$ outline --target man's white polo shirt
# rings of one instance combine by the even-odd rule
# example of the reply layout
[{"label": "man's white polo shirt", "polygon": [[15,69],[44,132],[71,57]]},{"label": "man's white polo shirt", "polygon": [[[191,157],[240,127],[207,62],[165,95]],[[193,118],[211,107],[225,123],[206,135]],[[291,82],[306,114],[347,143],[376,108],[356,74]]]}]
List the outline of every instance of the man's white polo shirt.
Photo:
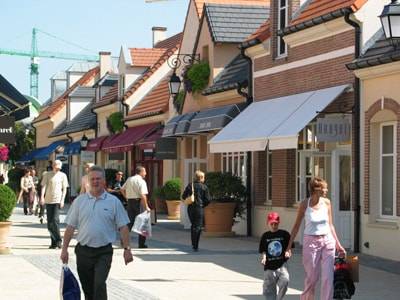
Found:
[{"label": "man's white polo shirt", "polygon": [[126,190],[126,195],[127,199],[136,199],[141,198],[142,195],[147,195],[148,191],[146,182],[139,174],[136,175],[128,178],[124,185],[123,185],[122,189]]},{"label": "man's white polo shirt", "polygon": [[100,247],[116,241],[118,229],[126,225],[130,222],[127,214],[119,199],[105,191],[98,199],[97,199],[88,192],[77,197],[74,201],[68,212],[65,223],[77,229],[78,233],[76,239],[82,245],[93,247]]}]

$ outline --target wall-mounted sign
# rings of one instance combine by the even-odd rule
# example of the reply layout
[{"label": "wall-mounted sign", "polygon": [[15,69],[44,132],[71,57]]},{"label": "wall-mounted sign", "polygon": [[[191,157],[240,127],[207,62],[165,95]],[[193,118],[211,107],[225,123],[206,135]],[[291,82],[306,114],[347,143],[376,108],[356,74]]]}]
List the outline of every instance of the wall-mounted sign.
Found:
[{"label": "wall-mounted sign", "polygon": [[0,143],[9,144],[15,144],[16,140],[15,139],[15,119],[14,117],[6,116],[0,116]]},{"label": "wall-mounted sign", "polygon": [[170,159],[174,160],[177,159],[177,143],[176,138],[162,138],[156,141],[155,155],[155,158],[161,160],[166,159]]},{"label": "wall-mounted sign", "polygon": [[95,152],[87,151],[81,151],[80,156],[81,154],[81,162],[84,163],[95,163]]},{"label": "wall-mounted sign", "polygon": [[340,116],[341,117],[337,117],[321,118],[317,119],[316,132],[317,140],[320,142],[345,142],[351,140],[351,122],[349,118],[345,118]]}]

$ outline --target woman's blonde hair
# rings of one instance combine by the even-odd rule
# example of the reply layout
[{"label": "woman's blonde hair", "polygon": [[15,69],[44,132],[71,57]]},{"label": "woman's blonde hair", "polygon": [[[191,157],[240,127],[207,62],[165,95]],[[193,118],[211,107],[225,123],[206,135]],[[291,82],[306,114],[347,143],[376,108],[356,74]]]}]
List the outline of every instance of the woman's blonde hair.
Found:
[{"label": "woman's blonde hair", "polygon": [[199,170],[197,170],[194,175],[195,175],[195,180],[198,181],[202,181],[200,180],[205,178],[205,173]]},{"label": "woman's blonde hair", "polygon": [[324,188],[325,190],[327,186],[327,182],[323,179],[319,177],[315,177],[311,179],[308,185],[309,190],[310,194],[312,194],[316,192],[323,192]]}]

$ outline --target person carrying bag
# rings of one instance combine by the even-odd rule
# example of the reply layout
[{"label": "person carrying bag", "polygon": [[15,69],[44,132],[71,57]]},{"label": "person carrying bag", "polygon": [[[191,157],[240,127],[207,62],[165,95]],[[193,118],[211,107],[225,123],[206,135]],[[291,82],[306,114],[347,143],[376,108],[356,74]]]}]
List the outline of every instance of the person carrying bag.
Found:
[{"label": "person carrying bag", "polygon": [[190,205],[194,203],[195,201],[194,195],[194,191],[193,182],[191,184],[191,189],[192,191],[190,196],[186,197],[183,201],[185,205]]}]

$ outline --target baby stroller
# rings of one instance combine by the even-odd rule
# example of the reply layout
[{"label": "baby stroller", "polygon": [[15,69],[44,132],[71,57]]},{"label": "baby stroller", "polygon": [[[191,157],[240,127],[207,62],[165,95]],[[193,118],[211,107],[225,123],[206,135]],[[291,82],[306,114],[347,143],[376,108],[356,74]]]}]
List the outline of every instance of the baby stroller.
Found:
[{"label": "baby stroller", "polygon": [[346,262],[345,258],[337,257],[335,259],[334,282],[334,299],[351,299],[355,292],[355,286],[351,274],[350,269],[350,265]]}]

